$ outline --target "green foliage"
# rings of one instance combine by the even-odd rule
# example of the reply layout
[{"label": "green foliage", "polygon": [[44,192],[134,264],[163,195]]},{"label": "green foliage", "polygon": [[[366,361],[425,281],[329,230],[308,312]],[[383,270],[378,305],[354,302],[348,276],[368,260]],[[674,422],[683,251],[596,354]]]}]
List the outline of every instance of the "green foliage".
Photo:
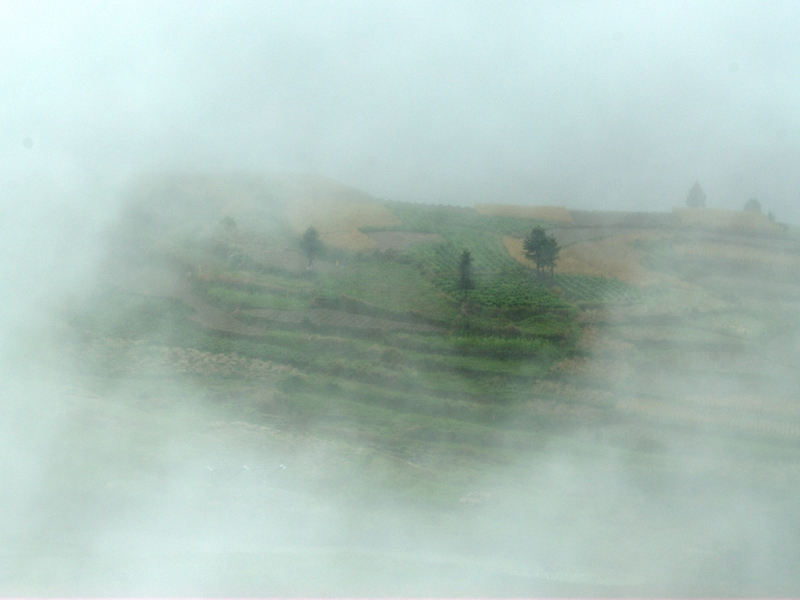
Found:
[{"label": "green foliage", "polygon": [[455,349],[462,353],[471,355],[492,357],[504,360],[512,358],[537,357],[547,353],[552,346],[545,338],[533,338],[469,335],[459,335],[452,338],[450,342]]},{"label": "green foliage", "polygon": [[324,253],[325,247],[321,239],[317,230],[313,227],[309,227],[304,233],[300,241],[300,248],[303,253],[309,260],[309,267],[313,267],[313,261]]},{"label": "green foliage", "polygon": [[542,270],[548,267],[550,268],[552,277],[555,262],[559,256],[560,248],[555,238],[547,235],[543,227],[537,225],[524,240],[523,245],[525,256],[536,264],[537,270],[537,275],[540,275]]},{"label": "green foliage", "polygon": [[545,241],[541,250],[541,257],[544,266],[550,268],[551,276],[552,278],[555,263],[559,256],[560,252],[560,248],[554,236],[548,236]]},{"label": "green foliage", "polygon": [[542,248],[546,242],[547,236],[543,227],[537,225],[524,240],[523,247],[526,258],[536,263],[537,268],[541,268],[542,264],[541,256]]},{"label": "green foliage", "polygon": [[309,301],[295,296],[253,292],[222,286],[209,286],[206,290],[205,298],[213,304],[227,308],[265,308],[281,310],[295,310],[309,307]]},{"label": "green foliage", "polygon": [[[534,219],[481,215],[471,208],[440,205],[428,205],[397,202],[387,202],[386,205],[395,216],[401,221],[401,225],[393,230],[433,234],[438,234],[457,243],[462,242],[454,238],[466,230],[488,233],[495,237],[510,236],[518,236],[529,230],[532,226],[543,223]],[[470,244],[466,244],[473,248],[473,253],[478,254]]]},{"label": "green foliage", "polygon": [[334,298],[345,296],[358,299],[381,308],[403,314],[411,312],[437,320],[448,320],[454,315],[454,309],[450,304],[437,290],[433,283],[424,277],[420,270],[413,265],[390,261],[382,261],[374,257],[365,257],[360,260],[355,260],[320,276],[319,281],[318,293],[326,297]]},{"label": "green foliage", "polygon": [[421,244],[410,249],[409,254],[413,260],[424,273],[446,277],[458,277],[459,273],[457,268],[460,262],[460,248],[469,247],[471,254],[471,266],[472,272],[476,277],[505,270],[514,270],[518,265],[508,252],[497,235],[475,230],[464,230],[450,240],[439,243]]},{"label": "green foliage", "polygon": [[[505,272],[492,277],[488,277],[477,280],[471,295],[473,302],[482,306],[495,309],[523,309],[526,313],[537,314],[550,310],[569,310],[570,306],[563,299],[552,293],[545,287],[536,283],[525,277],[508,277]],[[448,279],[442,279],[437,281],[443,289],[451,294],[457,294],[458,290],[456,283]]]},{"label": "green foliage", "polygon": [[464,300],[466,301],[469,291],[475,287],[472,277],[472,260],[470,251],[466,249],[462,252],[459,264],[459,276],[458,285],[464,296]]}]

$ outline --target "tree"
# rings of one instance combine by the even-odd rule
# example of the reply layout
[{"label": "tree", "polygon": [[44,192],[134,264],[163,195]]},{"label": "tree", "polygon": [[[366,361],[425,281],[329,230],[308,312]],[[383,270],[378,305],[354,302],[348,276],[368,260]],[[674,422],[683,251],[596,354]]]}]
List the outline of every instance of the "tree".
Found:
[{"label": "tree", "polygon": [[762,210],[760,203],[756,198],[750,198],[745,204],[743,210],[746,211],[753,212],[761,214]]},{"label": "tree", "polygon": [[706,195],[697,181],[696,181],[688,193],[686,201],[686,205],[691,208],[705,208]]},{"label": "tree", "polygon": [[313,227],[309,227],[302,236],[300,242],[300,247],[302,252],[309,259],[309,269],[313,269],[313,261],[324,253],[325,247],[321,239],[320,239],[318,231]]},{"label": "tree", "polygon": [[550,269],[551,282],[554,279],[554,265],[560,253],[560,248],[554,236],[547,236],[541,251],[541,254],[544,267],[549,267]]},{"label": "tree", "polygon": [[465,303],[467,299],[469,290],[474,289],[474,282],[472,279],[472,262],[471,253],[467,248],[462,252],[459,264],[459,289],[463,291],[464,296],[463,298]]},{"label": "tree", "polygon": [[537,225],[525,239],[523,243],[523,247],[525,255],[528,259],[535,263],[537,270],[537,277],[541,277],[542,271],[549,266],[552,278],[553,274],[554,266],[560,252],[560,248],[555,238],[547,235],[543,227]]},{"label": "tree", "polygon": [[537,278],[541,273],[544,264],[542,252],[547,236],[543,227],[537,225],[525,239],[523,243],[524,255],[530,260],[535,263],[537,270]]}]

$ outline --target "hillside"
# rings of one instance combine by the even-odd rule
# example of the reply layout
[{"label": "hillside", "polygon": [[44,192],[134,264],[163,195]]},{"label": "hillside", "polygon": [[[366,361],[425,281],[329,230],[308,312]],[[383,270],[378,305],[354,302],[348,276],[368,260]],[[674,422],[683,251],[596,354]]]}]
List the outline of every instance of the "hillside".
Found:
[{"label": "hillside", "polygon": [[[679,589],[731,594],[742,590],[725,582],[737,571],[728,548],[748,547],[753,531],[731,540],[703,524],[710,504],[732,519],[740,510],[718,499],[719,490],[750,494],[753,480],[760,483],[753,509],[781,552],[788,552],[780,522],[795,509],[784,493],[800,484],[800,413],[795,394],[799,360],[795,339],[800,307],[800,243],[785,226],[726,216],[571,211],[562,207],[514,207],[485,204],[475,209],[381,201],[332,181],[297,177],[164,177],[147,179],[133,189],[108,242],[98,285],[84,305],[66,311],[63,341],[87,391],[93,412],[159,420],[167,432],[173,415],[193,404],[205,415],[188,439],[237,449],[252,462],[274,455],[296,468],[294,477],[268,487],[280,512],[299,502],[319,511],[323,497],[357,502],[375,528],[389,505],[403,512],[413,505],[449,534],[476,509],[488,523],[499,518],[521,553],[495,554],[490,567],[482,545],[468,535],[470,551],[499,587],[484,588],[524,594],[534,582],[549,593],[676,593]],[[542,526],[550,533],[541,543],[554,553],[559,532],[573,540],[577,528],[600,521],[608,535],[632,540],[610,555],[592,541],[569,575],[568,559],[532,559],[525,539]],[[536,280],[521,250],[521,239],[540,224],[563,246],[553,279]],[[793,571],[775,563],[752,575],[753,587],[772,580],[776,594],[796,589]],[[298,245],[299,235],[311,224],[319,230],[328,250],[309,270]],[[550,459],[570,464],[576,479],[569,483],[519,474]],[[457,286],[459,256],[464,248],[473,253],[475,288],[465,303]],[[570,507],[551,519],[525,517],[526,498]],[[243,516],[257,513],[256,480],[237,502]],[[681,516],[675,529],[666,510],[653,520],[650,501]],[[102,402],[106,389],[128,389],[113,403]],[[558,501],[536,486],[544,479],[559,490]],[[143,446],[133,453],[145,462],[158,460]],[[628,514],[608,517],[618,502],[630,507]],[[519,530],[508,531],[508,514],[520,517]],[[594,478],[625,480],[614,490]],[[639,552],[643,565],[631,566],[628,553]],[[673,569],[682,571],[679,587],[671,586]],[[658,559],[663,548],[671,555],[668,567]]]}]

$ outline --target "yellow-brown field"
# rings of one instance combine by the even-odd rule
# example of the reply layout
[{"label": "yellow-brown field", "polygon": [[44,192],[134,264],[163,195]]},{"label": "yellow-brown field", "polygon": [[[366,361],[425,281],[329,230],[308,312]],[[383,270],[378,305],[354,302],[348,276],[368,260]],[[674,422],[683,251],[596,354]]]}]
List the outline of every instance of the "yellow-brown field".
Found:
[{"label": "yellow-brown field", "polygon": [[543,220],[554,223],[565,224],[573,224],[571,212],[566,208],[559,206],[525,206],[498,204],[475,204],[475,210],[479,215],[490,216],[510,217]]},{"label": "yellow-brown field", "polygon": [[[678,284],[678,279],[648,270],[641,263],[642,252],[635,247],[636,242],[646,239],[662,239],[670,234],[650,232],[640,232],[595,240],[580,242],[562,248],[556,267],[557,272],[615,278],[624,282],[639,286],[645,286],[660,283]],[[519,262],[534,268],[534,264],[525,257],[523,247],[523,239],[504,237],[502,241],[512,257]]]},{"label": "yellow-brown field", "polygon": [[318,230],[323,241],[331,247],[355,251],[376,249],[379,244],[358,229],[362,227],[390,227],[400,225],[399,220],[385,207],[376,202],[321,199],[316,198],[296,202],[286,208],[285,214],[295,231],[300,233],[310,226],[314,227]]},{"label": "yellow-brown field", "polygon": [[747,232],[776,232],[781,231],[781,227],[762,214],[753,212],[722,209],[677,207],[672,210],[683,226],[719,229],[732,229]]},{"label": "yellow-brown field", "polygon": [[675,245],[675,250],[684,257],[697,257],[743,263],[782,269],[800,269],[800,255],[775,251],[751,246],[709,241],[693,241]]}]

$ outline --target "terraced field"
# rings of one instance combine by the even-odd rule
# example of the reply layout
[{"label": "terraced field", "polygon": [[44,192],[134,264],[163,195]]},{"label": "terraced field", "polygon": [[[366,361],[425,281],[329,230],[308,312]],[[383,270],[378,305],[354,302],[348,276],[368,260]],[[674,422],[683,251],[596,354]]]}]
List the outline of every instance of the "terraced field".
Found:
[{"label": "terraced field", "polygon": [[308,323],[315,326],[338,329],[353,329],[391,331],[391,330],[434,333],[443,333],[443,329],[424,324],[391,320],[324,309],[295,310],[250,309],[241,311],[241,314],[271,321],[299,324]]},{"label": "terraced field", "polygon": [[795,402],[782,399],[745,396],[691,396],[683,398],[678,402],[673,399],[635,398],[622,400],[616,404],[619,410],[650,418],[656,421],[714,428],[737,432],[761,434],[769,437],[776,436],[789,439],[797,439],[800,435],[800,410]]},{"label": "terraced field", "polygon": [[[64,413],[82,437],[58,472],[75,481],[84,463],[110,457],[74,496],[102,507],[149,506],[137,493],[182,507],[175,523],[164,523],[155,509],[138,520],[143,538],[166,539],[175,551],[164,560],[189,572],[220,558],[215,539],[230,553],[221,574],[235,573],[243,594],[265,589],[251,582],[278,581],[282,567],[307,574],[306,588],[281,592],[325,594],[336,573],[363,573],[352,593],[378,595],[406,591],[508,595],[782,594],[797,595],[796,494],[800,481],[797,327],[800,282],[791,276],[800,248],[792,237],[743,238],[726,231],[677,228],[673,219],[611,216],[604,231],[602,215],[575,214],[570,234],[565,209],[521,212],[382,203],[360,229],[341,217],[356,204],[378,202],[336,186],[274,184],[269,190],[278,205],[268,210],[257,205],[264,192],[244,187],[220,200],[188,192],[196,222],[190,233],[177,214],[157,215],[142,232],[126,220],[122,247],[111,247],[101,282],[83,305],[64,310],[60,344],[85,393],[41,414],[42,421]],[[343,198],[336,229],[370,245],[350,248],[330,235],[328,251],[310,271],[297,245],[296,223],[284,215],[278,199],[307,193],[310,200],[324,193]],[[558,218],[566,248],[552,279],[537,280],[510,247],[546,217]],[[473,253],[475,286],[465,301],[458,285],[458,258],[467,247]],[[383,569],[373,582],[362,576]],[[392,570],[399,559],[408,571]],[[209,547],[204,558],[191,553]]]}]

